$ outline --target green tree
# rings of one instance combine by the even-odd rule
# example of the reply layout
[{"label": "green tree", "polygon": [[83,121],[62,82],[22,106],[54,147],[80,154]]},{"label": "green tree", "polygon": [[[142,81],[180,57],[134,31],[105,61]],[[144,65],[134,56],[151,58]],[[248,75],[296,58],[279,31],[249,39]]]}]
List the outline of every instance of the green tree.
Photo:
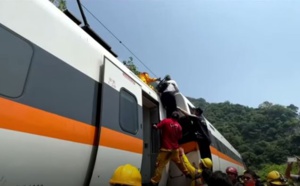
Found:
[{"label": "green tree", "polygon": [[240,153],[242,156],[246,166],[255,170],[260,170],[269,165],[282,165],[286,160],[286,156],[300,155],[298,144],[300,144],[300,118],[298,112],[298,107],[292,104],[286,107],[266,101],[257,108],[252,108],[237,104],[233,104],[228,101],[221,103],[208,103],[202,98],[197,99],[193,98],[188,98],[195,106],[202,105],[205,107],[204,111],[204,115],[224,136]]},{"label": "green tree", "polygon": [[267,174],[272,171],[276,170],[277,171],[283,175],[284,175],[286,167],[286,164],[279,165],[277,164],[264,164],[262,169],[260,169],[257,173],[260,177],[263,180],[261,181],[265,181],[266,179]]},{"label": "green tree", "polygon": [[133,62],[133,58],[131,57],[129,57],[129,60],[125,61],[127,60],[123,60],[123,64],[134,73],[134,74],[139,75],[140,73],[137,68],[135,64]]},{"label": "green tree", "polygon": [[293,111],[297,113],[299,108],[296,106],[292,104],[291,103],[288,107],[287,105],[287,108],[292,110]]},{"label": "green tree", "polygon": [[200,107],[201,109],[205,110],[208,105],[208,104],[205,99],[201,98],[197,99],[188,97],[188,98],[192,103],[193,101],[193,103],[196,107]]},{"label": "green tree", "polygon": [[259,105],[259,108],[268,108],[272,106],[273,104],[267,101],[264,102]]},{"label": "green tree", "polygon": [[63,11],[67,9],[67,5],[66,0],[48,0],[57,6],[61,11]]}]

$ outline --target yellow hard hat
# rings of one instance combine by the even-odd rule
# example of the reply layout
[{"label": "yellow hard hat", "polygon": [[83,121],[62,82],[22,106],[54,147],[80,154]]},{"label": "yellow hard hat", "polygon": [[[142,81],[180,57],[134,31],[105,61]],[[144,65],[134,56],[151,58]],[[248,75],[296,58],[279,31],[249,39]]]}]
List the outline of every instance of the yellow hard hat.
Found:
[{"label": "yellow hard hat", "polygon": [[213,164],[210,158],[203,158],[205,159],[201,159],[201,161],[206,168],[211,169]]},{"label": "yellow hard hat", "polygon": [[109,182],[111,185],[118,184],[126,185],[131,186],[139,186],[143,185],[140,183],[142,182],[141,175],[139,171],[135,166],[128,164],[124,165],[122,165],[117,168],[114,173]]},{"label": "yellow hard hat", "polygon": [[278,171],[272,171],[268,173],[267,178],[267,182],[271,183],[273,185],[277,185],[286,186],[288,185],[288,181],[285,179],[284,178]]}]

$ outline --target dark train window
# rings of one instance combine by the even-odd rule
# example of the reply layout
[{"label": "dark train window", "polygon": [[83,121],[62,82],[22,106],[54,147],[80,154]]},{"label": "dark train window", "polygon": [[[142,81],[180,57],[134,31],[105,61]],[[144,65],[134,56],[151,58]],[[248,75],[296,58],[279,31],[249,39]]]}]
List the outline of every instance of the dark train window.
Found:
[{"label": "dark train window", "polygon": [[215,128],[210,124],[209,123],[210,128],[215,131]]},{"label": "dark train window", "polygon": [[120,115],[119,119],[120,125],[122,129],[123,130],[130,133],[135,134],[138,132],[138,106],[136,97],[128,91],[124,89],[121,89],[120,92],[120,108],[119,106],[120,112],[119,110]]},{"label": "dark train window", "polygon": [[17,97],[21,96],[24,88],[28,73],[31,61],[33,54],[33,50],[30,44],[16,35],[7,30],[0,24],[0,83],[0,94],[9,97]]},{"label": "dark train window", "polygon": [[217,144],[216,140],[218,140],[214,137],[216,136],[213,136],[210,132],[211,140],[211,145],[216,148],[217,148]]}]

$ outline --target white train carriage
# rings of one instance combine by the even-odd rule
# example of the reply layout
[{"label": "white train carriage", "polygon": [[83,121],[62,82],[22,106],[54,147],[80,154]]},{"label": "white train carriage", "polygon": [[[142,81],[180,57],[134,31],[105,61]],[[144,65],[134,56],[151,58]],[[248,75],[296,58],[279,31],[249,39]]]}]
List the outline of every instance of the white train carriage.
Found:
[{"label": "white train carriage", "polygon": [[[120,62],[107,44],[90,29],[86,27],[82,28],[47,0],[30,0],[22,1],[0,0],[0,150],[0,185],[12,186],[21,185],[49,186],[66,185],[77,186],[81,185],[102,186],[109,185],[109,180],[115,169],[120,165],[129,163],[138,167],[141,171],[144,184],[148,183],[154,170],[155,161],[159,148],[159,133],[151,129],[151,124],[159,121],[165,117],[165,111],[162,107],[158,94],[145,84]],[[237,151],[208,123],[209,129],[213,142],[210,148],[215,170],[219,169],[223,170],[226,166],[231,165],[243,168],[241,158]],[[166,168],[165,174],[160,185],[179,185],[171,181],[171,176],[177,169],[171,165]],[[189,108],[194,106],[180,93],[176,98],[179,106],[190,112]],[[187,153],[191,161],[198,162],[201,152],[198,144]]]}]

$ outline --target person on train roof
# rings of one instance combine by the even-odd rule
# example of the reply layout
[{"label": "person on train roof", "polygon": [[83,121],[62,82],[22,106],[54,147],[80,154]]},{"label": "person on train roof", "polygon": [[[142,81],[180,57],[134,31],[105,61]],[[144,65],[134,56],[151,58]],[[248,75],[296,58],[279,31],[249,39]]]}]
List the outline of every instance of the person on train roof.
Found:
[{"label": "person on train roof", "polygon": [[158,91],[161,92],[160,98],[163,106],[166,109],[167,113],[167,117],[170,117],[172,113],[173,112],[177,110],[177,105],[175,97],[175,94],[179,92],[178,86],[176,82],[173,80],[171,78],[168,74],[161,83],[163,88]]}]

